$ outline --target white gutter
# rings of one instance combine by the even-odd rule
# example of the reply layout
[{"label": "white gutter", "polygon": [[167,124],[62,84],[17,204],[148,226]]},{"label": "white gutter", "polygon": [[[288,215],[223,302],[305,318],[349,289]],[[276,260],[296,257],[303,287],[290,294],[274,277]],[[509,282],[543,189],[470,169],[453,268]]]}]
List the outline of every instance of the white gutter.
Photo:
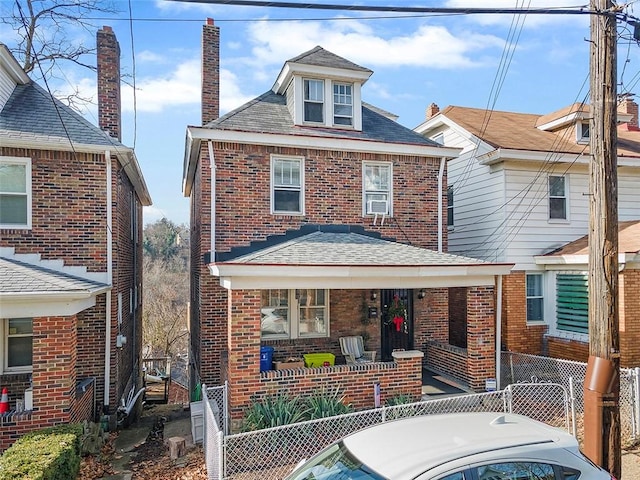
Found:
[{"label": "white gutter", "polygon": [[443,252],[443,217],[442,213],[443,203],[442,199],[443,191],[443,184],[444,166],[446,161],[446,157],[442,157],[438,177],[438,252],[441,253]]},{"label": "white gutter", "polygon": [[[106,227],[107,243],[107,284],[112,287],[113,276],[112,267],[113,256],[112,217],[112,165],[110,151],[106,149],[105,153],[106,165],[106,209],[107,223]],[[105,359],[103,404],[107,412],[109,405],[110,377],[111,361],[110,363],[111,349],[111,311],[112,291],[111,289],[106,292],[105,319]]]},{"label": "white gutter", "polygon": [[496,302],[496,337],[495,341],[496,349],[496,387],[498,391],[501,389],[500,381],[501,377],[501,333],[502,289],[502,275],[497,275],[496,280],[497,285]]},{"label": "white gutter", "polygon": [[215,217],[216,211],[215,209],[216,205],[216,169],[214,153],[213,143],[210,139],[208,142],[208,148],[211,173],[211,210],[210,214],[211,220],[211,231],[210,248],[211,256],[210,261],[215,263],[215,248],[216,226],[216,221]]}]

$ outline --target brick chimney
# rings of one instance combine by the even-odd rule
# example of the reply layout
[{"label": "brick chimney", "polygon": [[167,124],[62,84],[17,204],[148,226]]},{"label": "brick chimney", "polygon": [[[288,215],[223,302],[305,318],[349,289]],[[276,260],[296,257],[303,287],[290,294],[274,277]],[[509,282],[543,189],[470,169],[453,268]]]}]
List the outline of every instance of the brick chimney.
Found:
[{"label": "brick chimney", "polygon": [[202,41],[202,96],[201,100],[202,104],[202,124],[205,125],[219,117],[219,27],[215,26],[213,19],[208,18],[203,28]]},{"label": "brick chimney", "polygon": [[427,107],[426,112],[426,119],[428,119],[439,113],[439,106],[434,103],[432,103]]},{"label": "brick chimney", "polygon": [[632,115],[632,119],[627,123],[631,126],[638,127],[638,104],[634,100],[632,94],[626,94],[622,96],[617,108],[618,112]]},{"label": "brick chimney", "polygon": [[112,28],[107,25],[97,32],[97,79],[99,127],[121,142],[121,96],[120,73],[120,47]]}]

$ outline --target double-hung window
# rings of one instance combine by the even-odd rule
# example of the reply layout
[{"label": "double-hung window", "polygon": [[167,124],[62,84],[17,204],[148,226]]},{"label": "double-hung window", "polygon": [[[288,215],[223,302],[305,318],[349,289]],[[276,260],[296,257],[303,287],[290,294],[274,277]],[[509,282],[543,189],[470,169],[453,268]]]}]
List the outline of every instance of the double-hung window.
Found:
[{"label": "double-hung window", "polygon": [[526,274],[526,318],[527,322],[539,322],[544,321],[544,308],[543,285],[543,274]]},{"label": "double-hung window", "polygon": [[306,338],[329,337],[328,291],[323,289],[298,289],[292,290],[280,289],[262,290],[261,295],[261,334],[263,339],[285,339]]},{"label": "double-hung window", "polygon": [[2,330],[4,333],[3,346],[4,353],[3,358],[4,372],[22,372],[31,371],[32,367],[33,343],[33,323],[31,318],[15,318],[11,319],[3,319]]},{"label": "double-hung window", "polygon": [[567,184],[565,176],[548,176],[549,218],[551,220],[567,220]]},{"label": "double-hung window", "polygon": [[391,215],[392,183],[392,167],[391,163],[372,163],[363,163],[363,188],[364,214],[369,215],[380,214]]},{"label": "double-hung window", "polygon": [[454,227],[454,189],[452,185],[449,185],[447,189],[447,227]]},{"label": "double-hung window", "polygon": [[304,79],[304,122],[324,123],[324,80],[308,79]]},{"label": "double-hung window", "polygon": [[31,228],[31,210],[32,202],[31,179],[31,160],[27,158],[13,157],[0,157],[0,228]]},{"label": "double-hung window", "polygon": [[353,125],[353,95],[352,90],[353,88],[351,84],[333,83],[334,106],[333,104],[334,110],[334,125]]},{"label": "double-hung window", "polygon": [[303,214],[304,210],[304,162],[302,157],[272,157],[271,162],[271,207],[272,213],[287,214]]}]

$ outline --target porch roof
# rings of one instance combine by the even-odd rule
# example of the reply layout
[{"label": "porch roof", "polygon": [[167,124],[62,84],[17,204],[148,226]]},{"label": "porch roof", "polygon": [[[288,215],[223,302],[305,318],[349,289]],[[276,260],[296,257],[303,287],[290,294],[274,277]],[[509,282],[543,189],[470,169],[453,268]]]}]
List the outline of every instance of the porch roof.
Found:
[{"label": "porch roof", "polygon": [[97,281],[79,277],[10,258],[0,257],[0,312],[2,317],[7,318],[33,317],[40,316],[69,316],[95,305],[95,296],[110,289],[109,285]]},{"label": "porch roof", "polygon": [[351,232],[341,233],[318,231],[273,245],[221,262],[211,263],[209,267],[212,274],[219,277],[221,285],[229,289],[254,288],[296,288],[303,285],[307,288],[427,288],[461,286],[495,285],[495,275],[507,275],[514,264],[491,263],[473,258],[438,252],[424,248]]}]

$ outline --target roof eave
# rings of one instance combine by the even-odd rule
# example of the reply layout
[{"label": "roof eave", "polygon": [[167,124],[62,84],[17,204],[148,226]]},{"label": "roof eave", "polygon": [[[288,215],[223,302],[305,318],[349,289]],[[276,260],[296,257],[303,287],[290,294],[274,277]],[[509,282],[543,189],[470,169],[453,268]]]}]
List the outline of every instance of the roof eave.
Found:
[{"label": "roof eave", "polygon": [[188,145],[185,154],[185,162],[188,166],[187,173],[195,166],[191,165],[199,152],[199,143],[197,144],[198,150],[194,149],[197,140],[202,141],[208,140],[269,146],[285,146],[297,148],[309,148],[335,151],[337,141],[342,143],[345,150],[371,153],[416,155],[440,158],[456,158],[462,149],[446,147],[405,143],[382,142],[373,140],[355,139],[340,137],[320,137],[305,135],[295,135],[211,129],[206,127],[188,127],[188,134],[193,142],[192,146]]},{"label": "roof eave", "polygon": [[508,160],[534,161],[539,162],[566,163],[575,164],[588,164],[589,160],[589,155],[572,153],[552,153],[545,151],[539,151],[523,150],[503,148],[497,148],[477,158],[480,165],[490,166]]},{"label": "roof eave", "polygon": [[308,288],[352,289],[384,288],[431,288],[494,285],[496,276],[509,274],[514,264],[437,265],[281,265],[219,263],[208,265],[212,275],[220,278],[220,284],[228,289],[298,288],[302,283]]},{"label": "roof eave", "polygon": [[95,305],[97,296],[108,291],[112,287],[104,285],[93,289],[71,291],[15,292],[0,292],[0,300],[2,304],[2,314],[8,318],[51,316],[69,316],[80,312]]}]

